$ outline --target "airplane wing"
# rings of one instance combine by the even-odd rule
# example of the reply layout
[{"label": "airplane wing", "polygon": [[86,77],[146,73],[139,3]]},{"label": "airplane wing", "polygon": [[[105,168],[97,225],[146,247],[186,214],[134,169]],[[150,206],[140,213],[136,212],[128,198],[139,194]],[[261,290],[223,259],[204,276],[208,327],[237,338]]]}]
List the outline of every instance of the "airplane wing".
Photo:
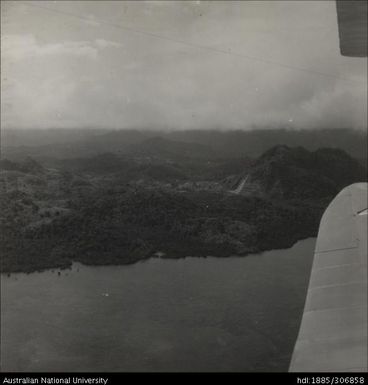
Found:
[{"label": "airplane wing", "polygon": [[367,183],[357,183],[343,189],[330,204],[324,214],[321,221],[316,246],[304,311],[298,337],[295,346],[289,370],[293,372],[332,372],[367,371],[367,238]]},{"label": "airplane wing", "polygon": [[365,0],[337,0],[336,3],[337,17],[339,36],[341,54],[344,56],[357,57],[366,57],[368,45],[367,36],[367,22],[368,2]]}]

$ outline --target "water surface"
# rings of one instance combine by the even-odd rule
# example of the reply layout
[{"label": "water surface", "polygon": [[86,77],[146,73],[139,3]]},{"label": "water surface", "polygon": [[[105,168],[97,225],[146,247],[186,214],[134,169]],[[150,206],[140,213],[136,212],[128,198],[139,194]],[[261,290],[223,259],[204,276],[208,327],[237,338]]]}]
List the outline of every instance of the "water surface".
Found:
[{"label": "water surface", "polygon": [[272,251],[246,257],[216,258],[189,258],[174,260],[152,259],[129,266],[109,266],[97,267],[74,264],[71,270],[62,271],[60,275],[55,271],[46,271],[41,273],[1,275],[1,370],[6,371],[287,371],[302,314],[315,242],[315,238],[299,242],[290,249]]}]

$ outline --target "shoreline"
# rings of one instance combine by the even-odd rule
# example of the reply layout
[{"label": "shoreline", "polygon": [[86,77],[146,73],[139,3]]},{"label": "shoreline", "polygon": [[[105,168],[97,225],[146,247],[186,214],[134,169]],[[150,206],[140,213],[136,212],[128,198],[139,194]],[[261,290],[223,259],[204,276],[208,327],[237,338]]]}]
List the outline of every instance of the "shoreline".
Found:
[{"label": "shoreline", "polygon": [[129,266],[152,259],[174,260],[190,258],[200,258],[204,259],[213,258],[224,258],[222,259],[231,258],[243,258],[251,256],[257,256],[263,253],[275,250],[287,250],[295,246],[296,243],[309,239],[317,238],[314,236],[307,236],[302,238],[298,239],[289,246],[285,247],[275,247],[267,249],[250,252],[246,254],[209,255],[185,255],[169,256],[173,254],[169,254],[163,253],[163,256],[159,256],[153,254],[147,257],[140,258],[133,261],[127,261],[119,263],[115,261],[110,262],[106,261],[103,263],[86,263],[76,259],[72,259],[66,264],[29,270],[22,269],[18,270],[0,271],[0,277],[6,276],[9,277],[14,274],[25,274],[40,273],[55,270],[56,273],[72,269],[73,264],[77,263],[83,266],[95,267],[112,266]]}]

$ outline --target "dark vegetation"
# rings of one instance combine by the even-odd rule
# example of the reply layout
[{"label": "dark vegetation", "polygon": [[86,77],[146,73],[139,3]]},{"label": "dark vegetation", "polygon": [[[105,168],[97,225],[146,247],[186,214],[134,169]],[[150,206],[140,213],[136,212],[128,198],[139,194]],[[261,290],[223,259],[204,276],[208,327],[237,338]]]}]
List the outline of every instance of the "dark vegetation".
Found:
[{"label": "dark vegetation", "polygon": [[[168,138],[147,138],[145,133],[141,133],[141,143],[130,143],[129,150],[112,153],[103,152],[86,156],[83,152],[75,157],[42,156],[35,159],[26,156],[1,160],[0,186],[1,190],[0,210],[1,214],[0,233],[1,268],[3,272],[32,271],[55,267],[66,268],[74,261],[90,264],[125,264],[156,256],[171,258],[190,256],[217,256],[244,255],[270,249],[291,247],[298,239],[316,236],[321,215],[330,201],[345,185],[366,180],[366,169],[363,162],[354,159],[343,150],[327,148],[310,151],[304,148],[281,145],[269,148],[257,158],[248,157],[246,152],[227,157],[205,144],[180,141],[180,133],[167,134]],[[104,134],[94,132],[84,143],[101,136],[116,141],[116,136],[129,134],[116,132]],[[238,195],[232,192],[247,175],[247,184]],[[101,146],[97,140],[94,148]],[[137,138],[130,132],[130,138]]]}]

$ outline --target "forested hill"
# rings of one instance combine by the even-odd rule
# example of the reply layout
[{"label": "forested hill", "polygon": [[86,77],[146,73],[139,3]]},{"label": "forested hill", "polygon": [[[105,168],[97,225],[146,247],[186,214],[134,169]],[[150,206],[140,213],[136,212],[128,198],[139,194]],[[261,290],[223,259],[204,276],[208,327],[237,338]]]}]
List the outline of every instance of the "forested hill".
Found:
[{"label": "forested hill", "polygon": [[328,197],[336,195],[342,188],[353,183],[367,180],[367,169],[358,161],[350,156],[342,150],[338,149],[323,148],[311,152],[302,147],[293,148],[284,145],[280,146],[276,146],[265,152],[255,163],[251,169],[246,183],[252,185],[260,193],[274,199],[295,199],[304,200],[308,199],[315,201],[324,197]]},{"label": "forested hill", "polygon": [[[216,256],[245,255],[265,250],[290,247],[300,239],[316,236],[321,215],[328,204],[340,189],[349,184],[366,180],[366,169],[344,151],[335,149],[320,149],[312,152],[300,147],[277,146],[268,150],[256,160],[242,158],[223,161],[205,161],[201,158],[188,158],[187,146],[178,146],[181,156],[166,151],[161,159],[156,147],[166,146],[168,141],[153,141],[153,150],[147,149],[150,141],[144,143],[144,152],[139,149],[131,155],[104,154],[85,158],[55,160],[52,165],[27,158],[20,162],[3,159],[0,163],[0,186],[1,190],[0,209],[0,233],[1,269],[5,272],[42,270],[46,268],[69,267],[73,260],[89,264],[125,264],[160,255],[170,259],[188,256]],[[235,194],[230,183],[237,184],[243,178],[247,178],[246,190]]]}]

